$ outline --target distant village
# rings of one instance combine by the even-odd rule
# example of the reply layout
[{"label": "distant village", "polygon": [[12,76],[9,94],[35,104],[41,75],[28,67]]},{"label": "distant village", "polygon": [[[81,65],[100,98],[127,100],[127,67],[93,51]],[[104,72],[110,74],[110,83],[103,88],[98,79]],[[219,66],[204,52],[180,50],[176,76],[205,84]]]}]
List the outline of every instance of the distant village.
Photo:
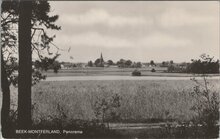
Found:
[{"label": "distant village", "polygon": [[93,61],[88,61],[88,63],[80,63],[64,62],[60,62],[61,66],[61,69],[69,69],[78,68],[95,67],[112,67],[117,68],[115,67],[124,68],[144,68],[151,67],[149,68],[158,67],[168,67],[170,65],[177,66],[181,68],[186,68],[189,63],[184,62],[179,64],[175,63],[171,60],[172,61],[164,61],[160,63],[156,63],[152,60],[148,62],[145,63],[141,62],[136,62],[129,60],[121,59],[116,62],[114,62],[111,60],[104,60],[102,53],[101,52],[100,57]]}]

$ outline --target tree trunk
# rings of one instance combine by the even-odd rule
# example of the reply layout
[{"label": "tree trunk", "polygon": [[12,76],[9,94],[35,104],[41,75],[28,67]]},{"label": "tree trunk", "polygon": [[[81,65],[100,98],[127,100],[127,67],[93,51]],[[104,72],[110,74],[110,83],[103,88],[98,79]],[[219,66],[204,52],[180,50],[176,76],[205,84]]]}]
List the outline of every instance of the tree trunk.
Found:
[{"label": "tree trunk", "polygon": [[9,84],[6,73],[5,64],[3,59],[3,55],[1,51],[1,89],[3,94],[2,95],[2,101],[1,118],[2,132],[2,136],[5,137],[7,137],[9,135],[10,123],[9,119],[10,103],[10,91]]},{"label": "tree trunk", "polygon": [[31,92],[32,72],[32,62],[31,41],[31,24],[32,6],[32,2],[27,0],[20,0],[19,19],[18,27],[19,47],[19,68],[18,73],[19,71],[18,80],[18,124],[19,128],[26,129],[30,127],[31,127],[32,122],[31,117]]}]

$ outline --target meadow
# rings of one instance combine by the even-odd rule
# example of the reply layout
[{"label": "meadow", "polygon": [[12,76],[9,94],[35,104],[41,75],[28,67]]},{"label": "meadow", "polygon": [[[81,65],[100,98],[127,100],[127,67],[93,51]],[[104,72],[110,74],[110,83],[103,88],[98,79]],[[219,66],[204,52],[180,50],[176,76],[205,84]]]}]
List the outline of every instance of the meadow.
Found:
[{"label": "meadow", "polygon": [[[104,120],[114,122],[141,122],[164,121],[181,121],[179,122],[189,121],[196,117],[197,113],[191,109],[197,100],[192,98],[190,94],[195,84],[193,81],[184,81],[186,80],[172,81],[165,80],[163,81],[61,81],[41,82],[33,87],[32,94],[32,101],[34,105],[33,115],[33,119],[36,123],[42,120],[51,120],[47,118],[60,118],[67,122],[74,119],[89,120],[103,120],[101,115],[105,115]],[[214,80],[210,80],[210,89],[218,93],[220,89],[218,85],[220,81]],[[110,108],[103,112],[104,107],[110,107],[110,101],[117,101],[120,106]],[[113,100],[114,96],[118,98]],[[115,115],[112,117],[112,112]],[[63,119],[62,116],[66,117]],[[98,107],[103,107],[99,109]],[[96,113],[101,113],[100,115]]]},{"label": "meadow", "polygon": [[[190,80],[110,80],[104,80],[92,81],[86,80],[88,81],[42,81],[32,87],[32,114],[33,124],[38,126],[43,125],[44,128],[48,126],[58,128],[68,128],[72,129],[76,126],[88,127],[89,135],[96,133],[101,133],[100,129],[95,128],[94,124],[104,123],[109,128],[121,135],[129,137],[133,136],[136,137],[152,137],[156,136],[161,137],[168,136],[166,137],[174,136],[174,131],[176,132],[175,136],[185,137],[187,136],[191,137],[204,136],[204,130],[192,129],[188,126],[187,130],[184,128],[169,128],[169,124],[178,125],[191,122],[198,119],[199,113],[192,108],[202,100],[192,96],[196,85],[198,84]],[[219,80],[213,79],[209,81],[208,87],[211,92],[219,93],[220,91]],[[11,108],[16,111],[17,108],[17,89],[11,86]],[[137,125],[143,127],[138,130],[133,127]],[[202,79],[198,82],[203,84]],[[84,124],[86,120],[88,124]],[[161,130],[160,134],[157,133]]]},{"label": "meadow", "polygon": [[[61,77],[68,76],[131,76],[131,74],[136,68],[126,68],[110,67],[86,67],[82,68],[76,67],[77,68],[67,69],[60,69],[57,74],[56,72],[55,74],[53,70],[43,71],[41,72],[46,75],[48,76],[46,77],[58,77],[63,76]],[[137,68],[140,72],[141,70],[141,75],[144,76],[153,76],[170,77],[190,77],[194,76],[194,74],[186,73],[171,73],[167,72],[167,67],[143,67],[141,68]],[[219,76],[219,74],[209,74],[209,76]],[[151,72],[151,70],[154,68],[156,70],[155,72]]]}]

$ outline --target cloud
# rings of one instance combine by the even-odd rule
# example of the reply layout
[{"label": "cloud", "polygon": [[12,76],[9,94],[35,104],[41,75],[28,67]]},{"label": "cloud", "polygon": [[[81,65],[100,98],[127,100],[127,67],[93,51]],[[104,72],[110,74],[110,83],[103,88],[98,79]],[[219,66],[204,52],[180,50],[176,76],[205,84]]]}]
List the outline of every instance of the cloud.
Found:
[{"label": "cloud", "polygon": [[107,11],[100,9],[93,9],[81,14],[67,14],[60,16],[60,21],[61,19],[64,23],[72,25],[78,25],[82,26],[82,25],[86,26],[90,25],[99,24],[106,25],[111,27],[120,26],[128,26],[147,25],[151,25],[153,24],[153,20],[144,18],[145,17],[139,16],[130,16],[112,15],[107,12]]},{"label": "cloud", "polygon": [[190,26],[207,25],[211,25],[217,21],[214,16],[207,15],[203,15],[198,13],[190,13],[185,10],[181,9],[171,8],[173,9],[169,9],[164,12],[159,16],[156,18],[159,25],[161,25],[163,27],[173,27]]},{"label": "cloud", "polygon": [[142,47],[146,46],[144,47],[153,48],[176,48],[180,47],[191,46],[192,44],[193,43],[189,40],[185,38],[186,39],[180,38],[178,38],[174,36],[172,36],[168,34],[158,32],[154,32],[156,33],[153,33],[148,36],[142,38],[138,41],[138,45],[142,46]]},{"label": "cloud", "polygon": [[79,46],[100,47],[110,48],[121,47],[129,47],[131,46],[131,42],[128,40],[105,35],[102,35],[96,32],[87,32],[85,33],[77,34],[69,36],[63,35],[65,36],[60,37],[59,41],[60,40],[63,40],[63,42],[66,42],[66,40],[70,41],[70,44],[73,46],[81,47]]},{"label": "cloud", "polygon": [[70,45],[74,53],[74,58],[81,55],[88,58],[87,54],[96,56],[99,51],[111,53],[109,57],[122,57],[123,55],[140,58],[142,54],[149,56],[152,54],[152,59],[158,59],[162,60],[168,56],[176,58],[173,60],[186,60],[205,52],[216,57],[220,54],[216,51],[219,46],[219,13],[218,2],[167,2],[109,2],[95,2],[51,2],[59,17],[57,24],[62,26],[62,30],[55,33],[57,37],[54,43],[62,48],[68,49]]},{"label": "cloud", "polygon": [[168,34],[157,32],[144,36],[140,38],[126,39],[118,37],[103,35],[96,32],[87,32],[85,33],[75,34],[70,36],[66,35],[63,36],[59,38],[60,42],[67,42],[76,48],[77,47],[83,47],[81,46],[87,47],[91,47],[110,48],[108,49],[115,48],[163,48],[176,48],[181,47],[192,46],[192,42],[189,40],[185,38],[178,38],[174,36],[172,36]]}]

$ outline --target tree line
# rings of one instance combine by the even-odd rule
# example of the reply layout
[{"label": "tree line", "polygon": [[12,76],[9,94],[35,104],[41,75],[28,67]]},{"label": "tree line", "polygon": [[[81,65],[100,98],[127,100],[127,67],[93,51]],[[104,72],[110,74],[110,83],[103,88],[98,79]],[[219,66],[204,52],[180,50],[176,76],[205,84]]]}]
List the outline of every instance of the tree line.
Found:
[{"label": "tree line", "polygon": [[[118,60],[120,61],[114,62],[111,60],[107,60],[106,63],[105,61],[103,66],[102,64],[101,67],[104,67],[104,65],[108,66],[114,66],[112,65],[122,68],[140,68],[142,67],[142,63],[140,62],[132,62],[132,61],[128,59],[129,60],[122,59]],[[97,59],[93,62],[90,60],[87,64],[88,67],[100,67],[100,66],[99,62],[100,64],[100,59]]]},{"label": "tree line", "polygon": [[210,57],[210,56],[206,54],[202,54],[199,59],[192,59],[190,63],[186,63],[177,65],[172,64],[168,65],[168,67],[167,71],[170,72],[187,73],[204,74],[212,74],[219,73],[219,60],[214,60],[214,57]]}]

